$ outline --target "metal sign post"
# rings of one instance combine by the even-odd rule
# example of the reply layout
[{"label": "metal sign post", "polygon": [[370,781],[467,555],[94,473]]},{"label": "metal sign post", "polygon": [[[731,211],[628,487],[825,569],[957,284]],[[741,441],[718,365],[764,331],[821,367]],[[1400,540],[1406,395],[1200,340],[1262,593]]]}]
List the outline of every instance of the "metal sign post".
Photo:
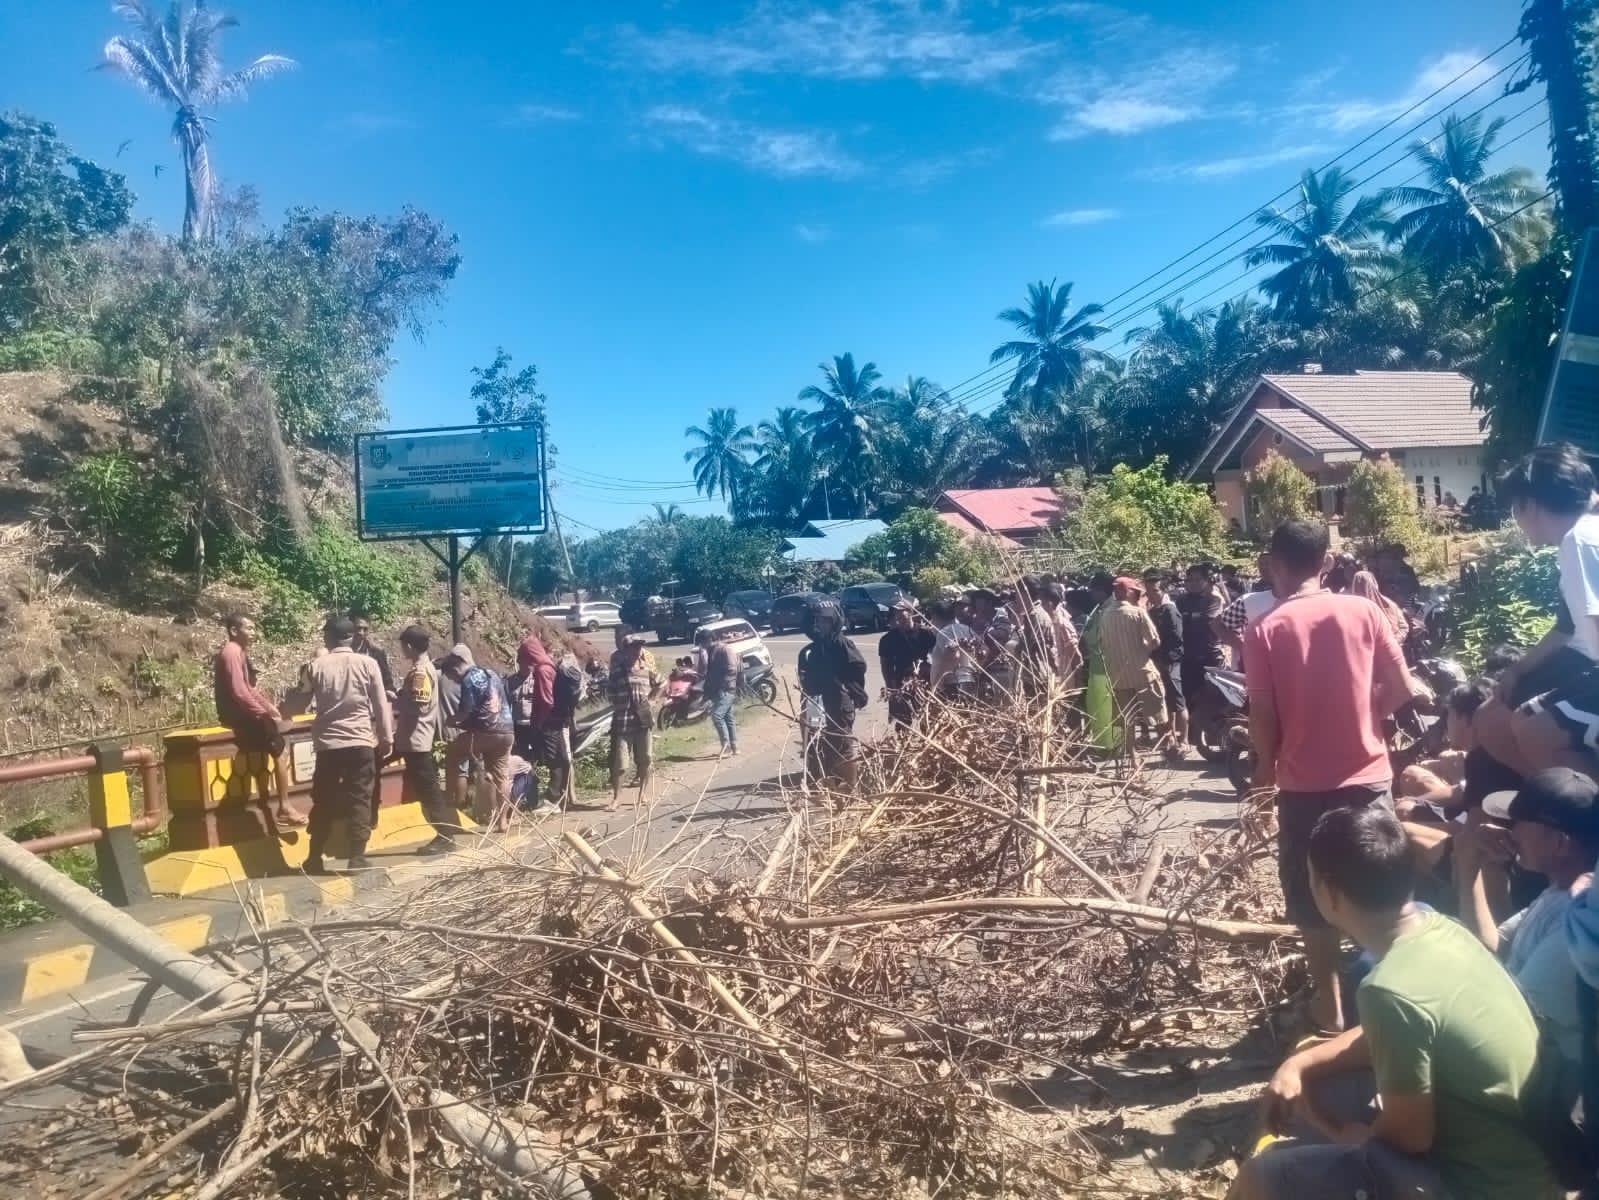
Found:
[{"label": "metal sign post", "polygon": [[[487,536],[542,533],[547,527],[546,472],[543,436],[538,427],[519,423],[362,433],[356,436],[355,456],[358,533],[363,540],[409,540],[421,542],[445,566],[450,586],[452,642],[461,642],[460,571]],[[443,551],[432,539],[446,539]],[[462,537],[473,539],[463,552]]]}]

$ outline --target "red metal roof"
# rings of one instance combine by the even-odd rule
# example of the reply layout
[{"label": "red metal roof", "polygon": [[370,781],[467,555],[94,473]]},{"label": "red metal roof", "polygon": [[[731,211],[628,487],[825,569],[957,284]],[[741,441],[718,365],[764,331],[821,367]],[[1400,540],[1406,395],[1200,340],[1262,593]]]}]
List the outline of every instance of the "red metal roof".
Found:
[{"label": "red metal roof", "polygon": [[1064,515],[1064,504],[1058,493],[1047,487],[1019,487],[1013,488],[947,490],[941,498],[981,530],[990,533],[1028,532],[1049,528]]},{"label": "red metal roof", "polygon": [[937,514],[940,519],[964,538],[987,537],[1003,549],[1015,549],[1019,546],[1013,539],[1003,534],[994,534],[986,533],[961,513],[957,511],[945,511]]}]

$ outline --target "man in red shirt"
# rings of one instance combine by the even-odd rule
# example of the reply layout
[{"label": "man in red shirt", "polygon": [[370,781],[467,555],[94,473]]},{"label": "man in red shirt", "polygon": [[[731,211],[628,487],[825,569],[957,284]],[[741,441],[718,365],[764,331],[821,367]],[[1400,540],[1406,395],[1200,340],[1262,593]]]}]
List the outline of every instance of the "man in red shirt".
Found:
[{"label": "man in red shirt", "polygon": [[288,803],[286,774],[281,765],[274,771],[273,760],[281,755],[285,745],[280,730],[281,712],[257,685],[257,675],[247,652],[257,637],[252,618],[235,612],[224,621],[228,637],[214,661],[214,696],[219,722],[231,731],[247,773],[243,784],[247,799],[253,782],[271,834],[276,832],[267,798],[274,795],[278,801],[277,825],[304,826],[307,820]]},{"label": "man in red shirt", "polygon": [[1411,693],[1411,681],[1400,649],[1380,608],[1361,597],[1331,593],[1319,581],[1330,563],[1328,530],[1320,523],[1296,521],[1277,527],[1270,546],[1279,605],[1246,632],[1244,657],[1248,681],[1251,733],[1257,756],[1256,789],[1277,789],[1279,871],[1288,917],[1303,933],[1313,989],[1310,1012],[1320,1027],[1334,1033],[1343,1028],[1337,976],[1339,936],[1320,915],[1310,888],[1306,856],[1310,834],[1322,813],[1338,808],[1390,803],[1392,774],[1381,724]]}]

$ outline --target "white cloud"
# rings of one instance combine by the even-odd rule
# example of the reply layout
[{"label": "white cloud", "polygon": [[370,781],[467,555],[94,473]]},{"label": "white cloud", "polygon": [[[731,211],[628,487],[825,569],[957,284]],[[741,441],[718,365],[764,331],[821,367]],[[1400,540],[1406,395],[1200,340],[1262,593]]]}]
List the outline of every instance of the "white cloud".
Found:
[{"label": "white cloud", "polygon": [[1386,100],[1354,99],[1335,103],[1309,106],[1311,113],[1328,128],[1336,132],[1345,133],[1393,119],[1425,100],[1434,92],[1440,93],[1433,102],[1442,106],[1492,77],[1500,68],[1490,63],[1479,62],[1482,56],[1476,52],[1454,51],[1443,55],[1423,65],[1417,75],[1400,95]]},{"label": "white cloud", "polygon": [[1042,223],[1045,227],[1073,227],[1095,225],[1114,220],[1120,217],[1120,210],[1112,208],[1086,208],[1060,211],[1046,218]]},{"label": "white cloud", "polygon": [[1128,135],[1178,124],[1207,115],[1207,103],[1212,93],[1237,72],[1237,55],[1210,50],[1188,49],[1173,51],[1110,76],[1103,73],[1062,73],[1048,89],[1049,97],[1064,106],[1064,117],[1051,134],[1053,140],[1069,140],[1098,133]]},{"label": "white cloud", "polygon": [[711,115],[696,107],[665,103],[649,109],[644,118],[654,134],[703,155],[731,160],[765,173],[787,177],[814,176],[846,178],[860,174],[864,166],[840,147],[831,133],[777,129]]},{"label": "white cloud", "polygon": [[1305,163],[1329,152],[1330,146],[1319,143],[1292,146],[1251,154],[1231,156],[1179,165],[1159,167],[1140,172],[1141,177],[1154,180],[1167,181],[1175,179],[1208,180],[1229,178],[1289,163]]},{"label": "white cloud", "polygon": [[802,241],[808,244],[816,245],[828,241],[831,237],[831,231],[827,226],[801,222],[795,225],[794,230],[795,235]]},{"label": "white cloud", "polygon": [[742,19],[707,33],[679,28],[648,32],[628,24],[618,31],[617,58],[659,71],[726,76],[749,74],[793,74],[815,78],[860,79],[906,77],[928,82],[982,83],[1010,75],[1046,53],[1049,47],[1011,24],[995,29],[981,29],[961,13],[957,5],[908,0],[846,0],[834,10],[774,0],[762,0]]},{"label": "white cloud", "polygon": [[516,107],[511,115],[511,124],[527,125],[580,120],[581,114],[575,110],[563,106],[538,103],[524,103]]}]

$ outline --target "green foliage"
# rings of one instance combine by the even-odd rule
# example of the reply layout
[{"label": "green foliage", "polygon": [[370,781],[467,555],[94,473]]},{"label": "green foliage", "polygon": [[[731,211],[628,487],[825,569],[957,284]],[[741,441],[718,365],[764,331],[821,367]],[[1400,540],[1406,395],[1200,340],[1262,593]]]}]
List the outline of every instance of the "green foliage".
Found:
[{"label": "green foliage", "polygon": [[9,338],[0,338],[0,372],[55,369],[76,372],[96,369],[102,358],[102,350],[99,343],[89,335],[56,329],[33,329]]},{"label": "green foliage", "polygon": [[479,424],[532,424],[543,432],[546,426],[546,397],[538,388],[537,366],[531,364],[513,373],[511,355],[502,347],[498,347],[494,361],[486,368],[472,368],[473,383],[469,394],[476,407],[476,417]]},{"label": "green foliage", "polygon": [[931,509],[913,508],[905,511],[883,531],[864,540],[849,553],[847,565],[854,567],[869,567],[881,573],[912,574],[925,566],[942,566],[958,575],[967,566],[969,558],[962,537]]},{"label": "green foliage", "polygon": [[267,641],[282,644],[294,643],[309,633],[316,619],[317,603],[315,598],[302,589],[284,579],[277,578],[266,584],[266,598],[257,620],[258,631]]},{"label": "green foliage", "polygon": [[1225,524],[1221,511],[1203,486],[1168,481],[1165,457],[1159,457],[1138,471],[1119,463],[1109,476],[1093,480],[1082,493],[1081,505],[1063,528],[1060,543],[1074,556],[1080,569],[1136,570],[1223,555],[1227,550]]},{"label": "green foliage", "polygon": [[[12,929],[50,919],[53,915],[51,910],[24,893],[8,881],[0,880],[0,930]],[[74,848],[45,856],[42,861],[74,882],[98,895],[101,890],[98,878],[96,856],[91,848]],[[18,842],[49,836],[59,831],[58,822],[50,816],[40,813],[20,822],[6,830],[6,836]]]},{"label": "green foliage", "polygon": [[173,481],[153,465],[119,450],[86,455],[71,467],[60,485],[67,520],[87,539],[99,555],[114,563],[174,565],[185,548],[186,532]]},{"label": "green foliage", "polygon": [[[0,335],[28,330],[48,308],[48,295],[80,278],[84,248],[95,239],[115,233],[126,226],[134,199],[123,178],[71,153],[50,124],[20,113],[0,114]],[[38,366],[66,365],[45,361]]]},{"label": "green foliage", "polygon": [[1484,411],[1489,433],[1488,451],[1500,461],[1511,461],[1532,448],[1554,358],[1553,345],[1559,333],[1571,282],[1572,262],[1569,243],[1560,238],[1543,257],[1518,268],[1488,317],[1483,352],[1474,372],[1473,404]]},{"label": "green foliage", "polygon": [[1347,535],[1378,545],[1399,544],[1410,550],[1423,550],[1429,541],[1421,523],[1414,489],[1401,468],[1385,454],[1376,459],[1360,461],[1352,470],[1346,488],[1344,531]]},{"label": "green foliage", "polygon": [[279,576],[325,609],[362,609],[378,622],[389,620],[420,598],[425,583],[414,563],[404,556],[360,541],[349,529],[328,521],[316,521],[308,538],[275,547],[270,561]]},{"label": "green foliage", "polygon": [[843,587],[845,582],[843,572],[836,563],[823,563],[817,569],[812,577],[811,584],[812,589],[821,592],[836,593]]},{"label": "green foliage", "polygon": [[650,518],[621,530],[608,531],[574,544],[571,549],[577,580],[583,586],[600,592],[627,589],[638,595],[653,592],[666,580],[678,580],[678,591],[719,596],[729,591],[762,586],[773,563],[778,539],[768,531],[736,526],[723,517],[683,517],[667,524]]},{"label": "green foliage", "polygon": [[1268,534],[1286,521],[1319,518],[1318,496],[1313,481],[1291,461],[1272,450],[1258,465],[1245,475],[1245,493],[1252,525],[1259,534]]},{"label": "green foliage", "polygon": [[911,590],[924,604],[940,597],[944,589],[957,583],[954,574],[943,567],[928,566],[915,571],[911,578]]},{"label": "green foliage", "polygon": [[885,577],[883,573],[867,567],[846,568],[843,574],[843,585],[852,586],[885,581]]},{"label": "green foliage", "polygon": [[1485,554],[1479,562],[1475,585],[1456,589],[1455,597],[1461,656],[1472,669],[1479,669],[1488,651],[1501,644],[1530,648],[1553,626],[1560,599],[1557,554],[1552,548],[1531,548],[1516,539]]}]

